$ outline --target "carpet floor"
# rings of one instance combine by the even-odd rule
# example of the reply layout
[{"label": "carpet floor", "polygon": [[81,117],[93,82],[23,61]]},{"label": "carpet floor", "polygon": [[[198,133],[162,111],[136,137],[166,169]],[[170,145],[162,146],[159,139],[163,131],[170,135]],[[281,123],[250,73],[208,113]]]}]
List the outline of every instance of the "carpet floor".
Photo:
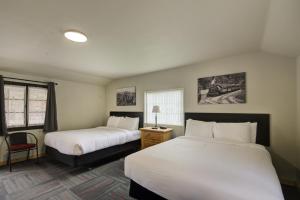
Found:
[{"label": "carpet floor", "polygon": [[[13,172],[9,172],[7,167],[0,167],[0,200],[101,200],[110,200],[133,199],[128,195],[130,180],[124,176],[124,159],[103,163],[99,163],[89,168],[73,168],[57,162],[49,162],[45,159],[42,159],[39,164],[36,164],[32,161],[17,163],[13,165]],[[282,186],[283,191],[286,200],[299,200],[299,194],[296,188],[286,186]]]},{"label": "carpet floor", "polygon": [[13,172],[10,173],[6,167],[0,168],[0,200],[81,200],[131,199],[128,194],[130,180],[124,176],[123,168],[124,164],[124,159],[121,159],[90,168],[72,168],[62,164],[45,160],[41,160],[40,164],[36,164],[31,161],[13,164]]}]

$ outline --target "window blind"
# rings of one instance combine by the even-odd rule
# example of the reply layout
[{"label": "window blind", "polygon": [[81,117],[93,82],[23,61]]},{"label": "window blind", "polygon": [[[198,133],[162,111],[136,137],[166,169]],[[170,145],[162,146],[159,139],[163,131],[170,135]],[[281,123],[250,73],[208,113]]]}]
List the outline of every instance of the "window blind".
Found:
[{"label": "window blind", "polygon": [[9,85],[5,85],[4,87],[5,101],[5,110],[7,125],[7,127],[23,127],[26,125],[25,120],[25,111],[26,91],[26,87],[24,86]]},{"label": "window blind", "polygon": [[28,125],[30,126],[43,125],[45,120],[46,107],[47,97],[47,90],[46,88],[30,87],[28,89],[28,99],[29,103],[28,110]]},{"label": "window blind", "polygon": [[46,109],[47,95],[47,88],[43,87],[23,85],[15,85],[13,83],[4,85],[5,105],[5,111],[7,127],[10,128],[16,128],[31,127],[40,126],[44,125]]},{"label": "window blind", "polygon": [[181,89],[173,89],[175,90],[157,91],[145,92],[145,123],[154,124],[155,122],[155,115],[152,111],[153,106],[158,105],[160,108],[160,113],[158,113],[158,124],[169,125],[175,125],[182,126],[184,122],[183,99],[183,90]]}]

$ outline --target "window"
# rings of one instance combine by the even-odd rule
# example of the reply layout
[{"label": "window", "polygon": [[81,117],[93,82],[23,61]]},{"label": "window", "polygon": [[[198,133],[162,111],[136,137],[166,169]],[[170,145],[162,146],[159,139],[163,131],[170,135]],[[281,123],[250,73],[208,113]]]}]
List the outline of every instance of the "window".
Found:
[{"label": "window", "polygon": [[150,92],[146,92],[145,95],[145,123],[154,124],[155,122],[155,115],[152,111],[153,106],[158,105],[160,108],[160,113],[158,113],[158,124],[172,125],[176,125],[181,126],[184,124],[183,99],[183,90],[181,89],[175,89],[177,90],[158,91]]},{"label": "window", "polygon": [[28,102],[29,100],[28,107],[28,125],[31,126],[42,125],[44,124],[46,108],[47,96],[47,89],[45,88],[32,87],[28,87]]},{"label": "window", "polygon": [[41,128],[44,124],[46,108],[47,94],[47,87],[40,85],[21,83],[9,82],[5,82],[4,90],[5,96],[5,110],[7,126],[10,130],[21,130],[37,128]]},{"label": "window", "polygon": [[5,110],[7,125],[9,127],[24,127],[26,126],[25,117],[25,107],[26,91],[26,87],[24,86],[9,85],[5,85],[4,89],[5,93]]}]

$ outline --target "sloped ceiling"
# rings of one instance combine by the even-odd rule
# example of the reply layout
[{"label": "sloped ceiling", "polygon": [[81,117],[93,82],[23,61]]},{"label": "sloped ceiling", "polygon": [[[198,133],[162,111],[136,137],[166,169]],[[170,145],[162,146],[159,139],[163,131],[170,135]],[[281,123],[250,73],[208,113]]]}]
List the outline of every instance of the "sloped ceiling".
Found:
[{"label": "sloped ceiling", "polygon": [[269,52],[280,54],[292,57],[296,57],[300,55],[300,0],[272,0],[270,6],[265,28],[265,31],[262,44],[262,49]]},{"label": "sloped ceiling", "polygon": [[[186,0],[89,0],[85,1],[79,0],[0,0],[0,70],[27,73],[64,79],[89,80],[96,82],[104,83],[112,79],[181,66],[210,59],[255,51],[264,50],[291,56],[299,55],[299,34],[290,32],[289,28],[294,31],[300,23],[296,24],[299,8],[288,5],[280,5],[284,2],[292,1],[296,4],[298,0]],[[76,29],[88,34],[88,42],[84,44],[77,44],[67,40],[63,36],[63,32],[69,29]],[[279,32],[284,32],[285,37],[281,38]],[[281,13],[282,8],[285,12]],[[287,19],[290,23],[286,24]],[[297,43],[294,39],[298,39]]]}]

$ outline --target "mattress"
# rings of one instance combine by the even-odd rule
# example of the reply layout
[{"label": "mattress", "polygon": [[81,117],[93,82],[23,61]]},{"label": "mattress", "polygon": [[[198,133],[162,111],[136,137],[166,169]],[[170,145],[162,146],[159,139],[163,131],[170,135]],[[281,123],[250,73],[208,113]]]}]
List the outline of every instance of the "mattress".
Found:
[{"label": "mattress", "polygon": [[229,142],[212,139],[201,139],[197,137],[183,136],[148,148],[130,155],[125,158],[125,175],[143,187],[167,199],[180,199],[227,200],[251,200],[255,199],[272,200],[282,200],[284,199],[279,181],[275,170],[272,164],[270,155],[263,145]]},{"label": "mattress", "polygon": [[140,139],[140,132],[137,130],[129,130],[117,128],[103,127],[96,127],[98,128],[84,129],[76,130],[62,131],[47,133],[44,141],[46,145],[56,149],[61,153],[69,155],[81,155],[85,154],[106,148],[117,145],[119,145],[136,140]]}]

